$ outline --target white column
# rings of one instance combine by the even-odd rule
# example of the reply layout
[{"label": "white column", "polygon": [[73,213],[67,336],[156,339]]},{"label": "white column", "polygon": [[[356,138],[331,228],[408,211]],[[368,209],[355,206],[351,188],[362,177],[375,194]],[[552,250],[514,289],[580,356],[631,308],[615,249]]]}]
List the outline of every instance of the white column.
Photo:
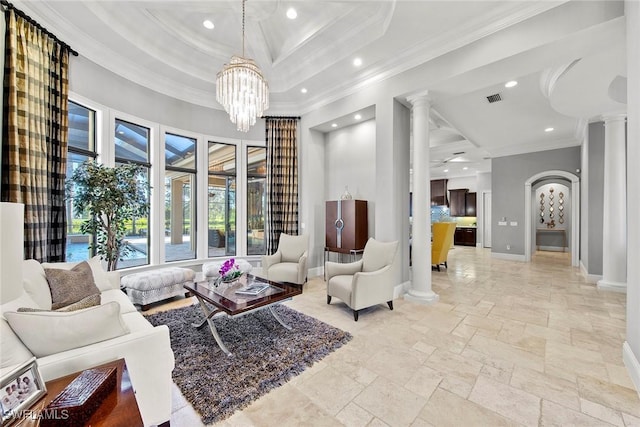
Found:
[{"label": "white column", "polygon": [[626,292],[627,247],[626,230],[626,171],[625,122],[626,116],[622,114],[604,116],[605,134],[604,177],[603,243],[603,278],[597,282],[598,289],[621,291]]},{"label": "white column", "polygon": [[432,291],[431,274],[431,239],[430,216],[430,180],[429,123],[430,102],[426,93],[406,98],[412,104],[413,130],[413,212],[412,235],[412,277],[411,288],[405,296],[406,300],[427,304],[436,303],[440,297]]}]

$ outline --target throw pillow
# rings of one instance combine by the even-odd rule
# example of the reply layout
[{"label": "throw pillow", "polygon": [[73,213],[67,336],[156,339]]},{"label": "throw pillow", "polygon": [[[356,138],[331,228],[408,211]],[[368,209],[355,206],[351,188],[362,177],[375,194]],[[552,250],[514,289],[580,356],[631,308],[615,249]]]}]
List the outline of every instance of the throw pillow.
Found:
[{"label": "throw pillow", "polygon": [[91,295],[100,294],[100,291],[95,284],[91,268],[87,262],[82,262],[69,270],[50,268],[45,268],[45,273],[51,293],[52,301],[52,309],[55,310],[79,301]]},{"label": "throw pillow", "polygon": [[35,357],[42,357],[85,346],[117,337],[129,333],[120,313],[120,305],[116,302],[111,302],[98,306],[72,312],[5,312],[4,316],[15,333]]},{"label": "throw pillow", "polygon": [[[108,273],[104,270],[100,256],[98,254],[86,261],[91,268],[96,286],[103,292],[107,290],[114,289],[114,285],[110,283]],[[69,270],[77,266],[81,262],[58,262],[54,263],[42,263],[42,267],[45,269],[49,268],[54,269],[58,269]]]},{"label": "throw pillow", "polygon": [[[58,309],[53,311],[60,312],[69,312],[87,308],[100,305],[101,299],[101,294],[95,294],[87,297],[77,302],[64,307]],[[29,307],[21,307],[16,310],[19,312],[39,312],[50,311],[52,310],[47,310]]]}]

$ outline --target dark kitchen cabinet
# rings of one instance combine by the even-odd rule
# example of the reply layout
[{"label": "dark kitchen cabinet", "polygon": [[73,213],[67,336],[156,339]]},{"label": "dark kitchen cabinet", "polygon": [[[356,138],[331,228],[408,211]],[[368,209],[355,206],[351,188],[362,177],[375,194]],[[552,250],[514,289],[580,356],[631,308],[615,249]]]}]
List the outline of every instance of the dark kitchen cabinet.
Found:
[{"label": "dark kitchen cabinet", "polygon": [[465,216],[474,217],[476,216],[476,193],[474,192],[468,192],[465,196]]},{"label": "dark kitchen cabinet", "polygon": [[326,209],[325,228],[326,232],[325,247],[334,252],[342,252],[347,253],[351,250],[359,250],[363,249],[368,239],[368,224],[367,201],[363,200],[340,200],[336,201],[326,201]]},{"label": "dark kitchen cabinet", "polygon": [[469,189],[457,189],[455,190],[449,190],[450,198],[449,196],[450,208],[450,216],[455,217],[467,216],[466,211],[466,195]]},{"label": "dark kitchen cabinet", "polygon": [[436,180],[431,180],[430,184],[431,192],[431,206],[444,206],[448,205],[447,194],[447,179],[440,179]]},{"label": "dark kitchen cabinet", "polygon": [[476,228],[468,227],[459,227],[455,229],[454,238],[454,245],[471,246],[476,246]]}]

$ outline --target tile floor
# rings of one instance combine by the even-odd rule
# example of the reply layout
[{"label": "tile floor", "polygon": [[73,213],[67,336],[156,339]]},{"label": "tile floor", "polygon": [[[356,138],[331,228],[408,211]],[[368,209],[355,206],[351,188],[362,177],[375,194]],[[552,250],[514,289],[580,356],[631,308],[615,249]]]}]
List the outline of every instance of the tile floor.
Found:
[{"label": "tile floor", "polygon": [[[440,302],[429,307],[397,299],[392,312],[384,305],[365,310],[356,324],[350,310],[335,298],[331,306],[326,305],[325,284],[321,277],[310,279],[302,294],[287,305],[352,333],[353,340],[295,378],[222,422],[221,426],[500,426],[505,425],[554,426],[640,426],[640,399],[629,378],[621,356],[625,333],[625,294],[598,291],[594,285],[586,283],[577,269],[570,267],[568,254],[538,252],[531,264],[493,259],[487,249],[456,247],[449,255],[449,270],[432,273],[433,289],[440,295]],[[175,387],[172,426],[199,426],[201,420]],[[160,306],[160,310],[190,303],[191,298]]]}]

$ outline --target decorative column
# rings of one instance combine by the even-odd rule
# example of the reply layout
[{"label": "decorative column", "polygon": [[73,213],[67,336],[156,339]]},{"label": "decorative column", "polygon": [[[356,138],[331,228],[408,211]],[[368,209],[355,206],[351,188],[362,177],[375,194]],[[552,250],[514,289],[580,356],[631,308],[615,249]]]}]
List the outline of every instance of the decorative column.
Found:
[{"label": "decorative column", "polygon": [[430,216],[430,180],[429,123],[430,101],[426,93],[422,93],[406,99],[412,104],[413,130],[413,211],[412,234],[412,277],[411,288],[405,296],[406,300],[427,304],[431,304],[439,301],[439,296],[432,291],[431,284],[431,239]]},{"label": "decorative column", "polygon": [[604,171],[604,199],[603,222],[603,278],[597,282],[598,289],[626,292],[627,249],[626,226],[626,145],[625,128],[626,114],[616,114],[604,116],[605,136]]}]

